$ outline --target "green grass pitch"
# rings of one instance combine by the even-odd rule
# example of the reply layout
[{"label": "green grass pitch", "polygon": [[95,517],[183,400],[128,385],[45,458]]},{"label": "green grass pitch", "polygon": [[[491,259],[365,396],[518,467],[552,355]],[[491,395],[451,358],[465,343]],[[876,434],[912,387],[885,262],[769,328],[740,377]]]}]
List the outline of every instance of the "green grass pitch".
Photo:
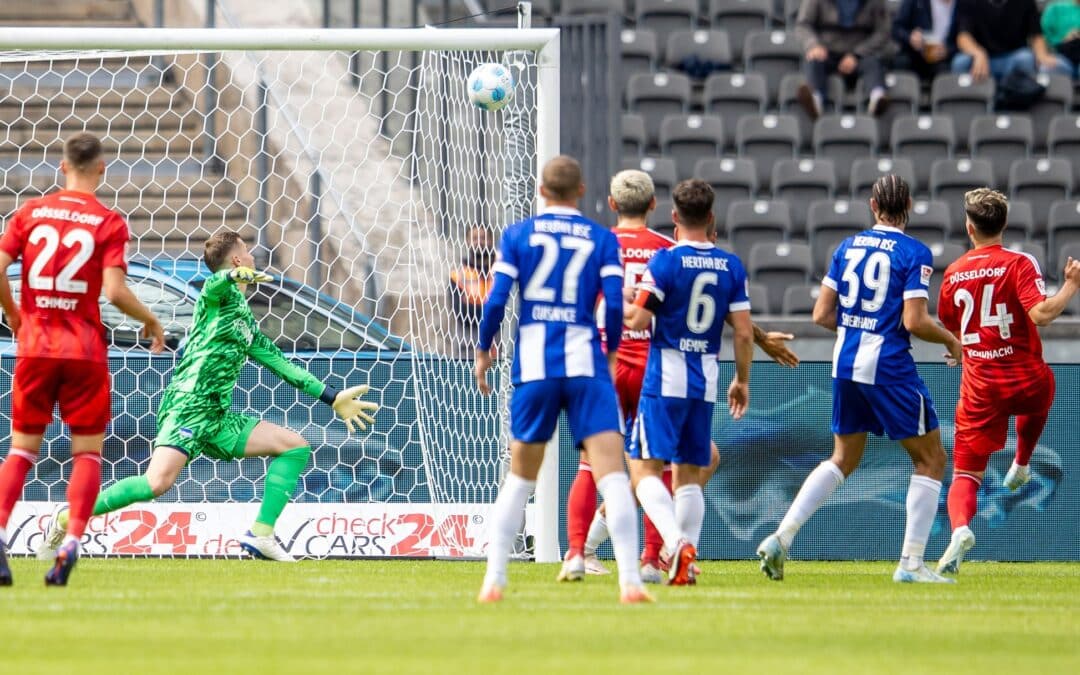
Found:
[{"label": "green grass pitch", "polygon": [[321,561],[287,565],[231,560],[82,560],[67,589],[46,589],[41,582],[45,563],[20,558],[12,561],[16,586],[0,589],[3,643],[0,664],[2,673],[323,673],[641,673],[1080,673],[1080,564],[966,564],[958,586],[900,586],[890,581],[894,563],[787,563],[788,579],[779,584],[764,579],[754,562],[703,563],[705,574],[695,588],[656,588],[656,605],[620,607],[614,577],[591,577],[578,584],[556,584],[554,565],[512,564],[511,585],[501,606],[479,606],[473,602],[484,570],[480,563],[419,561]]}]

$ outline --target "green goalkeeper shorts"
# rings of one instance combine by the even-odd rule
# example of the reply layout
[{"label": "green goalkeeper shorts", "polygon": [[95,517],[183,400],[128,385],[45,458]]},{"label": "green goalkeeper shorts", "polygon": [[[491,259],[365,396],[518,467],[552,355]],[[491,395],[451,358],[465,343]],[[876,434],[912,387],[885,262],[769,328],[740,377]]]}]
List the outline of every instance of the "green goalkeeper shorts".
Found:
[{"label": "green goalkeeper shorts", "polygon": [[168,446],[177,448],[185,452],[191,461],[201,455],[220,460],[230,460],[243,458],[248,438],[260,420],[223,409],[218,402],[197,395],[167,391],[162,399],[157,418],[158,431],[154,447]]}]

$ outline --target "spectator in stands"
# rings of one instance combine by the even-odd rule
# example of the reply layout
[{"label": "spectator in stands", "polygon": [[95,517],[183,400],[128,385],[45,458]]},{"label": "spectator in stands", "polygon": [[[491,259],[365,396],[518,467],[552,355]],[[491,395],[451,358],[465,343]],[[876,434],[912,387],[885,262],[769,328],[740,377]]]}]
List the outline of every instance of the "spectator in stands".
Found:
[{"label": "spectator in stands", "polygon": [[1068,74],[1074,79],[1080,79],[1080,0],[1059,0],[1044,8],[1041,24],[1044,37],[1050,48],[1054,50],[1061,65],[1059,70]]},{"label": "spectator in stands", "polygon": [[850,87],[857,77],[862,77],[870,93],[868,111],[873,115],[881,114],[887,102],[883,59],[890,43],[888,11],[884,0],[803,0],[797,16],[796,35],[804,47],[808,84],[803,84],[798,93],[799,101],[813,120],[823,113],[828,77],[833,73],[840,73]]},{"label": "spectator in stands", "polygon": [[969,73],[978,81],[990,76],[999,82],[1016,69],[1033,77],[1039,70],[1046,72],[1064,72],[1065,66],[1048,48],[1039,26],[1039,11],[1034,0],[956,0],[958,4],[956,18],[958,52],[952,60],[952,71],[956,73]]},{"label": "spectator in stands", "polygon": [[455,340],[455,349],[462,358],[469,357],[474,353],[479,336],[479,326],[482,313],[483,304],[487,297],[491,280],[491,268],[495,258],[495,247],[492,233],[487,227],[476,225],[470,228],[468,247],[461,266],[453,270],[450,275],[449,298],[451,311],[459,327]]},{"label": "spectator in stands", "polygon": [[956,24],[955,19],[957,0],[903,0],[892,24],[892,35],[899,48],[894,64],[897,69],[914,71],[923,80],[932,80],[934,76],[949,69],[951,60],[956,51]]}]

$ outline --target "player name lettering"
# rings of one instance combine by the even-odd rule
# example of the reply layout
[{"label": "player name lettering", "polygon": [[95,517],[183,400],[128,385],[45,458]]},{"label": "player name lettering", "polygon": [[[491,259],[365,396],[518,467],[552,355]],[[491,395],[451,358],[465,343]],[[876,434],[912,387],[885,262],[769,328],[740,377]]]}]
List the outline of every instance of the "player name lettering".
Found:
[{"label": "player name lettering", "polygon": [[852,246],[859,247],[877,248],[886,251],[893,251],[896,244],[896,240],[886,239],[874,236],[866,235],[859,235],[854,238]]},{"label": "player name lettering", "polygon": [[539,305],[532,308],[532,319],[536,321],[549,321],[567,323],[575,323],[577,320],[576,313],[576,309],[572,307],[558,307],[547,305]]},{"label": "player name lettering", "polygon": [[679,347],[680,351],[691,353],[706,353],[708,349],[708,340],[683,338],[679,341]]},{"label": "player name lettering", "polygon": [[862,330],[875,331],[877,327],[878,319],[870,317],[865,317],[842,313],[841,316],[841,325]]},{"label": "player name lettering", "polygon": [[949,283],[954,284],[965,281],[987,278],[994,278],[1003,276],[1006,272],[1006,268],[1002,267],[996,268],[985,268],[974,270],[963,271],[954,273],[949,277]]},{"label": "player name lettering", "polygon": [[35,209],[31,212],[31,217],[35,219],[40,218],[54,220],[63,220],[80,224],[91,225],[95,226],[99,225],[104,221],[104,217],[100,216],[67,209],[60,209],[42,206]]},{"label": "player name lettering", "polygon": [[647,329],[643,330],[631,330],[625,329],[623,332],[623,340],[647,341],[651,339],[651,331]]},{"label": "player name lettering", "polygon": [[79,300],[75,298],[69,298],[50,296],[36,296],[35,301],[36,307],[42,309],[49,309],[72,310],[76,309]]},{"label": "player name lettering", "polygon": [[561,220],[550,220],[542,218],[535,221],[534,226],[535,231],[540,232],[558,234],[565,234],[577,237],[586,238],[590,237],[590,226]]},{"label": "player name lettering", "polygon": [[689,256],[682,258],[682,264],[683,268],[696,269],[707,269],[724,271],[728,271],[728,260],[723,258]]},{"label": "player name lettering", "polygon": [[627,248],[622,251],[624,259],[633,260],[650,260],[655,254],[657,249],[631,248]]},{"label": "player name lettering", "polygon": [[965,349],[966,357],[988,360],[998,359],[1013,355],[1014,351],[1013,346],[1007,346],[992,350],[983,350]]}]

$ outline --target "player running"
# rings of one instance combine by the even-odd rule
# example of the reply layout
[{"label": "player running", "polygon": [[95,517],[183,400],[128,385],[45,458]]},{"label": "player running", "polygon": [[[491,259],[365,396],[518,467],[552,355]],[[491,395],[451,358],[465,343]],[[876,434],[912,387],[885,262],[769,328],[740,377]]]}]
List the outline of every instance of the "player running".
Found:
[{"label": "player running", "polygon": [[[298,433],[255,417],[230,411],[232,395],[242,367],[249,357],[268,368],[286,382],[329,405],[352,432],[371,423],[379,404],[354,400],[368,392],[367,384],[339,391],[322,382],[284,357],[280,350],[259,329],[244,294],[248,284],[270,281],[270,276],[254,270],[254,259],[238,232],[220,232],[206,240],[204,260],[213,274],[206,279],[196,304],[193,325],[182,356],[159,406],[153,454],[145,474],[120,480],[101,493],[94,506],[92,515],[100,515],[160,496],[174,485],[182,468],[201,454],[220,461],[253,457],[272,457],[265,480],[263,500],[252,528],[239,539],[243,549],[256,558],[294,563],[294,559],[274,537],[274,524],[288,502],[311,455],[311,446]],[[68,515],[62,507],[53,519],[38,556],[47,557],[58,542],[58,530]]]},{"label": "player running", "polygon": [[[100,487],[101,451],[106,427],[111,417],[111,398],[105,333],[100,317],[99,296],[103,295],[127,316],[143,324],[143,336],[151,339],[151,352],[160,353],[165,345],[162,325],[126,286],[128,226],[121,216],[105,207],[95,196],[105,171],[101,141],[90,133],[78,133],[65,142],[61,170],[66,180],[64,189],[27,202],[11,217],[0,241],[0,305],[18,342],[12,392],[12,446],[0,469],[0,585],[12,585],[12,576],[5,557],[7,522],[22,491],[27,473],[37,460],[46,427],[52,422],[54,406],[58,404],[62,419],[70,428],[72,464],[67,493],[71,508],[65,529],[57,528],[56,539],[60,552],[45,579],[46,585],[65,586],[80,554],[80,542]],[[21,258],[21,307],[16,307],[7,276],[9,265]]]},{"label": "player running", "polygon": [[940,573],[957,573],[964,556],[976,543],[969,525],[977,510],[977,495],[991,455],[1005,446],[1010,416],[1016,416],[1017,450],[1003,485],[1012,491],[1030,481],[1029,462],[1048,417],[1055,393],[1055,376],[1042,357],[1042,345],[1036,326],[1045,326],[1057,318],[1080,288],[1080,261],[1067,260],[1062,288],[1052,297],[1047,298],[1041,271],[1033,256],[1002,248],[1002,234],[1007,224],[1008,200],[1001,193],[983,188],[965,194],[966,230],[974,247],[947,268],[940,294],[939,315],[945,327],[959,337],[964,349],[961,391],[956,411],[953,461],[954,473],[948,496],[948,510],[953,530],[951,540],[936,569]]},{"label": "player running", "polygon": [[947,457],[941,443],[936,414],[928,390],[918,374],[911,352],[910,336],[945,345],[957,363],[962,357],[960,342],[928,315],[928,289],[932,274],[932,254],[924,244],[903,233],[911,206],[908,184],[896,175],[882,176],[873,186],[870,205],[877,222],[871,229],[845,239],[835,251],[813,312],[814,322],[837,333],[833,362],[833,430],[835,442],[833,455],[810,473],[775,533],[763,540],[757,549],[762,571],[772,580],[782,580],[788,551],[798,530],[861,461],[868,433],[885,434],[902,445],[915,465],[906,500],[907,519],[901,559],[892,579],[898,582],[951,583],[926,567],[923,556],[936,511]]},{"label": "player running", "polygon": [[499,602],[507,583],[508,556],[543,459],[545,446],[555,431],[560,411],[565,409],[573,439],[584,447],[598,489],[607,504],[623,603],[652,601],[642,585],[637,564],[637,510],[623,465],[623,436],[612,376],[622,331],[606,332],[607,356],[603,352],[595,315],[598,297],[604,295],[605,326],[623,325],[622,270],[618,240],[608,229],[583,217],[576,206],[584,191],[580,166],[571,157],[561,156],[550,160],[543,169],[540,193],[548,205],[540,214],[510,226],[503,234],[493,288],[484,308],[474,370],[479,389],[486,394],[492,391],[485,377],[492,364],[490,349],[503,318],[509,295],[516,282],[521,289],[520,319],[512,367],[511,428],[511,467],[501,488],[490,521],[487,569],[478,602]]},{"label": "player running", "polygon": [[[633,304],[626,308],[626,326],[632,330],[641,330],[655,322],[646,370],[629,449],[631,475],[639,503],[656,526],[672,556],[668,583],[682,585],[695,583],[693,566],[705,508],[700,474],[710,465],[713,406],[717,398],[718,356],[725,321],[733,326],[736,373],[728,389],[729,412],[736,419],[741,418],[749,402],[749,376],[754,347],[745,269],[735,255],[718,249],[707,238],[712,219],[713,190],[700,179],[679,182],[672,194],[681,241],[672,248],[657,252],[648,266]],[[671,493],[661,479],[665,461],[673,465]]]}]

